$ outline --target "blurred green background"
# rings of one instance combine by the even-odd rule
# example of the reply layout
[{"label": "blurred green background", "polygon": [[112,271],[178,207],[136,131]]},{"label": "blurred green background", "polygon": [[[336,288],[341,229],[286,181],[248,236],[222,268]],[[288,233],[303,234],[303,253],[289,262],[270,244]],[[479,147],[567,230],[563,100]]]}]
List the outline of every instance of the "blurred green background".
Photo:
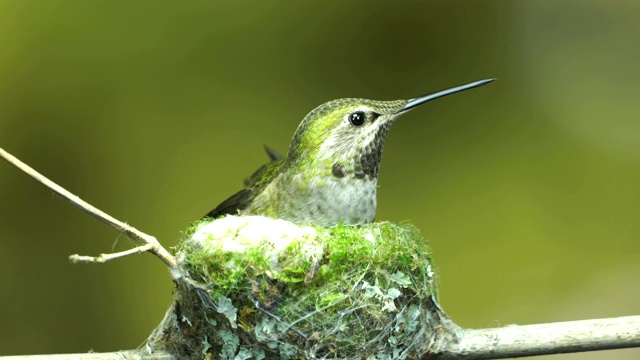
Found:
[{"label": "blurred green background", "polygon": [[[243,179],[266,160],[262,143],[284,152],[302,116],[321,103],[339,97],[362,97],[385,100],[411,97],[490,76],[500,80],[485,87],[442,99],[404,116],[389,133],[380,178],[378,220],[412,220],[431,241],[440,270],[442,307],[463,327],[483,327],[640,314],[640,45],[640,4],[636,1],[403,1],[244,2],[42,1],[0,1],[0,146],[94,205],[173,246],[186,226],[240,188]],[[0,355],[118,350],[137,347],[160,321],[173,296],[170,277],[162,263],[148,254],[100,265],[70,265],[66,259],[71,253],[92,254],[127,249],[131,241],[77,210],[3,161],[0,165],[0,269]],[[637,359],[640,349],[561,356],[565,359]]]}]

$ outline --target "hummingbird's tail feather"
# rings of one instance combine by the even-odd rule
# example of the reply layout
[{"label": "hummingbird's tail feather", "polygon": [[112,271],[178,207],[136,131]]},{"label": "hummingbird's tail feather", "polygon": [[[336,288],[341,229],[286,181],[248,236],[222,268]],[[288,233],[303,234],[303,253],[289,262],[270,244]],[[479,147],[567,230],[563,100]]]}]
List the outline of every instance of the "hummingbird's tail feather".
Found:
[{"label": "hummingbird's tail feather", "polygon": [[274,161],[283,159],[283,157],[280,153],[275,150],[271,148],[266,145],[263,145],[264,149],[268,155],[271,160]]}]

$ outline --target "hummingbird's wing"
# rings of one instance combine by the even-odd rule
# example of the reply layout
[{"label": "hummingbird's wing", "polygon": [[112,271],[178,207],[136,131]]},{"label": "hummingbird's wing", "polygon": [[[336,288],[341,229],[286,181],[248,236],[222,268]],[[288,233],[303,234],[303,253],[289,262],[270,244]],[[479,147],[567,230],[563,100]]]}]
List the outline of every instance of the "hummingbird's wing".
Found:
[{"label": "hummingbird's wing", "polygon": [[223,215],[237,215],[239,211],[246,209],[252,202],[256,195],[260,193],[273,177],[277,173],[284,163],[284,159],[279,159],[266,164],[261,167],[249,178],[245,180],[245,184],[246,188],[236,193],[224,201],[204,216],[207,217],[216,218]]},{"label": "hummingbird's wing", "polygon": [[243,189],[230,197],[221,203],[215,208],[205,215],[203,218],[216,218],[223,215],[233,215],[238,214],[238,211],[245,209],[251,201],[253,197],[252,193],[250,189]]}]

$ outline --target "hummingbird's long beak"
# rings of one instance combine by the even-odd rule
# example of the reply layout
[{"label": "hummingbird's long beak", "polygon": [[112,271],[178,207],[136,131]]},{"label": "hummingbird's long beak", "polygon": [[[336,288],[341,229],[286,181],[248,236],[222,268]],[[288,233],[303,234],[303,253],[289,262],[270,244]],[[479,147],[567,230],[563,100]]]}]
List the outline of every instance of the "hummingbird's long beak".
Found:
[{"label": "hummingbird's long beak", "polygon": [[452,94],[485,85],[496,80],[496,78],[492,78],[490,79],[486,79],[455,87],[429,94],[421,96],[416,98],[410,99],[408,103],[402,108],[397,112],[399,113],[407,111],[432,100]]}]

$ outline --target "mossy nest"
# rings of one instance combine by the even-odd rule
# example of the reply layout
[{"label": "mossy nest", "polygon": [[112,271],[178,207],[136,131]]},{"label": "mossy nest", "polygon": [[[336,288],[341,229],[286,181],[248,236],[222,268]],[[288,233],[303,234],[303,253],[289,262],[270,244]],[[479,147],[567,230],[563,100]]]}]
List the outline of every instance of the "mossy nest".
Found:
[{"label": "mossy nest", "polygon": [[360,226],[338,226],[334,228],[301,227],[285,221],[256,216],[229,216],[216,220],[196,224],[177,248],[177,258],[194,280],[206,286],[202,289],[179,284],[175,303],[158,332],[149,340],[149,346],[169,350],[180,358],[245,359],[416,359],[429,352],[430,344],[447,319],[437,305],[435,273],[427,243],[413,226],[407,224],[377,223]]}]

